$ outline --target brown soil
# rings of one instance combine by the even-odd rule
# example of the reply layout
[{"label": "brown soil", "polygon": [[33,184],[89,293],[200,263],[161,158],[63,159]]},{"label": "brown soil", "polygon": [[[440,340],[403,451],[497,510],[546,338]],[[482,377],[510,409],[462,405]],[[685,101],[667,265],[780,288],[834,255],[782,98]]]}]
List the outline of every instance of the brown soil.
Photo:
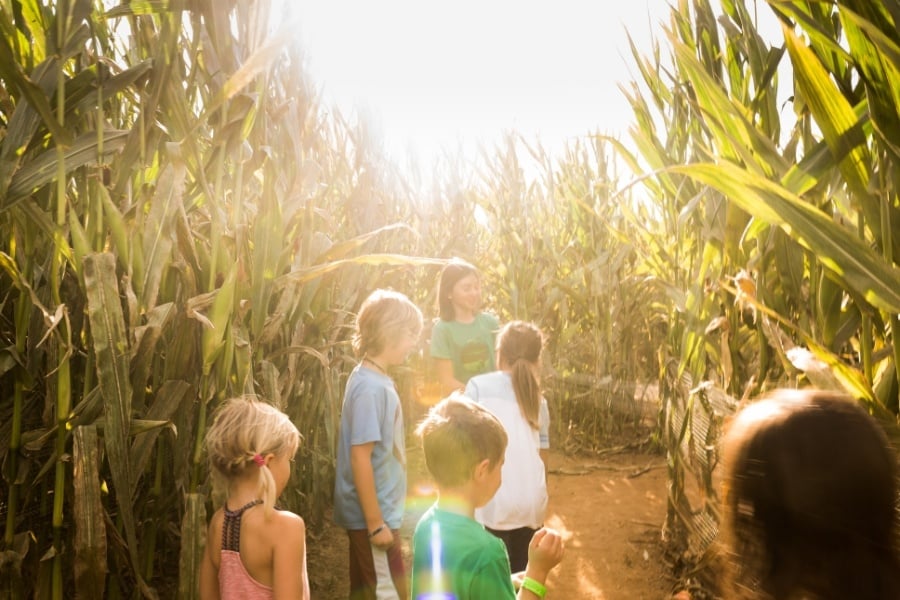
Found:
[{"label": "brown soil", "polygon": [[[556,451],[550,451],[548,486],[550,500],[546,525],[559,531],[566,541],[566,552],[562,562],[551,574],[547,582],[548,598],[595,600],[653,600],[670,598],[675,582],[664,559],[660,536],[666,509],[666,474],[663,457],[657,454],[635,453],[608,454],[601,457],[571,457]],[[345,533],[329,522],[324,532],[309,539],[309,574],[312,596],[318,600],[347,599],[347,542]],[[410,450],[410,494],[420,493],[420,499],[411,501],[403,535],[408,551],[411,533],[417,519],[433,500],[427,478],[421,467],[421,453]]]}]

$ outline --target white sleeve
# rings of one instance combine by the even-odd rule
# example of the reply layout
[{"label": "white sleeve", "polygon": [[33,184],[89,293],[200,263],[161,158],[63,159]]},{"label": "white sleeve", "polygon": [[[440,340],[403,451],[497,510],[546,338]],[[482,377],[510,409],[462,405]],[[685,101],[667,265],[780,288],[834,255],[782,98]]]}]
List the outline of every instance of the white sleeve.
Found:
[{"label": "white sleeve", "polygon": [[539,425],[540,447],[542,449],[549,449],[549,434],[550,418],[548,404],[545,398],[541,398],[539,413]]}]

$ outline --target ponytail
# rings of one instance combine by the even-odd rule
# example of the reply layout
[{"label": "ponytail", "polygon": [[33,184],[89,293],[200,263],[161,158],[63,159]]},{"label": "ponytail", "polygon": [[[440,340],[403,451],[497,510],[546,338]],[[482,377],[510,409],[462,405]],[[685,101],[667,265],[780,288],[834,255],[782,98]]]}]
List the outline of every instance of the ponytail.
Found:
[{"label": "ponytail", "polygon": [[536,373],[537,365],[519,357],[511,367],[511,379],[518,404],[522,415],[533,429],[539,429],[539,413],[541,397],[540,383]]},{"label": "ponytail", "polygon": [[515,395],[523,416],[533,429],[539,429],[539,416],[542,397],[539,377],[540,359],[543,343],[543,336],[539,328],[533,324],[521,321],[512,321],[504,326],[498,337],[498,346],[500,363],[509,369]]},{"label": "ponytail", "polygon": [[270,517],[274,508],[276,497],[276,487],[273,474],[268,466],[265,462],[261,454],[256,453],[251,460],[257,464],[259,473],[257,493],[259,498],[263,501],[264,513],[267,520]]}]

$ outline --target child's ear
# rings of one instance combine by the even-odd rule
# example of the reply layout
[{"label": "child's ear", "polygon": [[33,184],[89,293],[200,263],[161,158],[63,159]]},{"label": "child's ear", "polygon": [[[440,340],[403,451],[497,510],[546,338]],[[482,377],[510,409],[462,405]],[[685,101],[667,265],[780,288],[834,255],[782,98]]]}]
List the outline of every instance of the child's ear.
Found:
[{"label": "child's ear", "polygon": [[473,476],[473,478],[477,483],[483,480],[491,470],[492,465],[490,459],[484,459],[476,465]]}]

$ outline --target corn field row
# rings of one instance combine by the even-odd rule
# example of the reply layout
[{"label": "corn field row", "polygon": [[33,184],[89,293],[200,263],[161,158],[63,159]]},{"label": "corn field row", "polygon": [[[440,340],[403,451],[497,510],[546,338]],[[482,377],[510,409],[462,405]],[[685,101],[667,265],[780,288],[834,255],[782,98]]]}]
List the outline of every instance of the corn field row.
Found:
[{"label": "corn field row", "polygon": [[[621,86],[635,111],[631,143],[595,135],[572,142],[564,155],[550,159],[538,143],[512,135],[486,151],[479,171],[470,173],[448,159],[427,182],[408,179],[388,162],[364,123],[323,107],[304,71],[289,19],[266,2],[195,0],[107,5],[86,0],[0,0],[0,455],[2,459],[0,585],[2,597],[193,597],[207,514],[212,507],[201,445],[209,414],[222,399],[245,392],[260,395],[288,412],[305,437],[283,503],[317,530],[331,501],[335,433],[344,381],[354,362],[348,341],[358,303],[376,286],[401,289],[433,317],[436,276],[444,259],[459,255],[482,267],[489,307],[501,317],[533,320],[549,334],[546,381],[559,435],[590,449],[631,418],[612,408],[641,381],[658,381],[662,403],[659,437],[668,454],[671,487],[666,535],[688,578],[709,582],[705,558],[716,527],[715,442],[722,421],[739,402],[779,384],[845,388],[891,427],[898,412],[897,348],[893,336],[900,312],[898,153],[900,134],[900,4],[896,0],[844,2],[677,2],[655,53],[634,56],[639,80]],[[419,354],[397,375],[409,403],[429,395],[425,341]],[[784,22],[784,42],[770,47],[755,30],[755,10],[774,10]],[[778,85],[793,86],[789,104],[777,106]],[[537,179],[524,177],[526,160],[537,167]],[[779,81],[788,62],[791,81]]]},{"label": "corn field row", "polygon": [[[56,2],[0,1],[0,220],[0,456],[3,466],[0,512],[4,527],[0,583],[2,597],[195,597],[197,568],[210,501],[202,444],[209,414],[222,399],[241,393],[257,394],[286,410],[305,436],[283,505],[303,515],[314,533],[331,503],[335,433],[344,381],[354,363],[349,344],[355,309],[374,287],[394,287],[414,297],[432,317],[437,273],[444,260],[456,254],[483,266],[492,307],[503,318],[529,318],[556,332],[553,379],[575,372],[638,376],[625,358],[638,352],[610,343],[599,356],[588,341],[635,321],[646,284],[609,265],[608,255],[623,263],[629,255],[603,225],[618,211],[593,191],[597,181],[608,182],[606,147],[598,141],[572,149],[572,156],[540,185],[528,184],[516,164],[520,158],[551,166],[540,148],[513,138],[473,176],[447,166],[421,192],[397,174],[363,124],[323,108],[304,74],[289,22],[273,29],[269,4],[214,1],[123,4],[112,8],[84,0]],[[408,397],[426,394],[422,353],[399,376]],[[475,225],[475,207],[487,213],[487,226]],[[630,298],[621,308],[602,296]],[[578,293],[588,284],[595,295]]]},{"label": "corn field row", "polygon": [[[666,346],[660,354],[661,434],[668,452],[670,488],[666,534],[683,577],[708,590],[715,590],[715,538],[717,522],[716,442],[728,416],[746,400],[777,386],[812,386],[845,391],[863,403],[897,441],[899,347],[896,342],[900,304],[898,169],[900,158],[895,140],[900,133],[900,4],[896,0],[811,2],[784,0],[749,2],[678,1],[661,38],[666,40],[652,56],[635,56],[642,77],[624,88],[637,117],[634,140],[639,151],[629,159],[645,177],[658,218],[645,231],[642,255],[668,290]],[[773,11],[781,23],[783,37],[775,44],[767,43],[757,29],[758,11]],[[779,91],[786,86],[788,101],[778,106]]]}]

